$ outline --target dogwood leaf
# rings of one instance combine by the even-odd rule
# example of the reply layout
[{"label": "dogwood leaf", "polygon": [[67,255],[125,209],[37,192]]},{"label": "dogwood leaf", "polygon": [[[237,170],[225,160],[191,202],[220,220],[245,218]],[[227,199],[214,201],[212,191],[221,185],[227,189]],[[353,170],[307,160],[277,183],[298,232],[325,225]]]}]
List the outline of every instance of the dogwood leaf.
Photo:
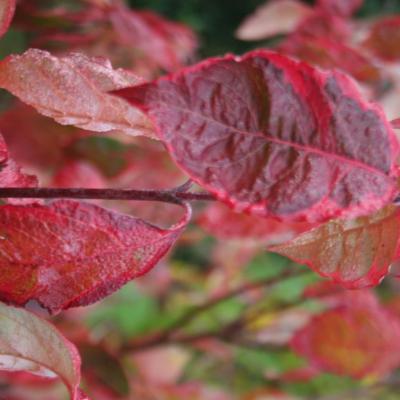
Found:
[{"label": "dogwood leaf", "polygon": [[118,213],[87,203],[65,200],[58,200],[47,205],[17,206],[8,205],[0,207],[0,263],[2,267],[0,271],[0,299],[8,303],[23,305],[32,300],[36,301],[52,313],[71,307],[90,304],[115,291],[128,281],[149,271],[172,246],[187,223],[190,216],[188,209],[180,222],[168,230],[155,227],[139,219]]},{"label": "dogwood leaf", "polygon": [[390,265],[397,256],[397,251],[400,235],[400,216],[397,208],[390,206],[372,215],[352,220],[335,220],[305,233],[286,243],[271,247],[270,250],[288,257],[302,264],[306,264],[324,277],[328,277],[349,288],[354,288],[377,285],[388,272]]},{"label": "dogwood leaf", "polygon": [[146,111],[153,121],[160,137],[166,144],[176,163],[188,173],[196,182],[239,211],[245,210],[253,214],[276,217],[282,220],[307,220],[311,222],[321,222],[333,217],[351,217],[374,211],[391,201],[396,191],[396,171],[395,162],[399,147],[392,128],[379,107],[363,100],[352,80],[338,71],[326,72],[276,53],[265,51],[254,51],[242,57],[229,56],[209,60],[153,82],[115,92]]},{"label": "dogwood leaf", "polygon": [[32,106],[42,114],[51,117],[61,124],[66,125],[74,125],[81,128],[100,132],[120,129],[130,134],[152,136],[152,130],[151,125],[145,116],[138,110],[130,106],[125,102],[109,95],[108,91],[138,84],[143,80],[130,72],[121,69],[113,70],[111,65],[106,59],[92,58],[76,53],[60,57],[56,57],[45,51],[35,49],[31,49],[20,55],[11,55],[0,63],[0,87],[6,89],[26,103]]}]

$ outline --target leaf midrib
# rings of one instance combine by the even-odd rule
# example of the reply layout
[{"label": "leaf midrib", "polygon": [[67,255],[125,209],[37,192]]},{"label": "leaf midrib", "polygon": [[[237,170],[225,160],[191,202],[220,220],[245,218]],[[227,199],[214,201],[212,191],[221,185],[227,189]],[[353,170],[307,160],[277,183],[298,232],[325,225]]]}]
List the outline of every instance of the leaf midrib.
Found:
[{"label": "leaf midrib", "polygon": [[[387,179],[388,177],[387,173],[377,168],[354,159],[320,149],[310,146],[306,146],[298,143],[286,141],[261,132],[257,132],[243,131],[214,119],[198,113],[192,110],[162,102],[156,102],[170,109],[175,109],[185,113],[191,114],[199,118],[214,124],[218,125],[242,135],[251,135],[262,138],[270,142],[290,147],[308,153],[312,153],[324,157],[328,157],[335,160],[337,162],[344,162],[351,165],[352,167],[362,169],[374,174],[381,175]],[[181,135],[190,140],[194,139],[185,135]]]}]

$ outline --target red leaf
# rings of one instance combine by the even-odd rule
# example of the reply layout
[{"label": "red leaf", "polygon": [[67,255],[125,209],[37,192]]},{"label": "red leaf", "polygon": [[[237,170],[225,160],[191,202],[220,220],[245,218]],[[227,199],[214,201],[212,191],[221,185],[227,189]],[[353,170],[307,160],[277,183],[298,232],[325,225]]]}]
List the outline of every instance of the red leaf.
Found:
[{"label": "red leaf", "polygon": [[242,57],[228,56],[209,60],[153,82],[115,92],[147,112],[154,122],[159,136],[163,139],[176,162],[198,183],[238,210],[288,220],[323,221],[336,216],[355,216],[374,211],[391,201],[396,190],[395,178],[396,174],[395,162],[398,152],[398,143],[391,126],[378,106],[363,101],[353,82],[346,76],[337,72],[324,72],[276,53],[256,50]]},{"label": "red leaf", "polygon": [[15,10],[16,4],[16,0],[2,0],[1,4],[0,5],[0,37],[4,35],[7,31],[12,20]]},{"label": "red leaf", "polygon": [[317,5],[318,5],[325,10],[330,13],[338,15],[345,17],[349,17],[359,9],[363,4],[364,0],[317,0]]},{"label": "red leaf", "polygon": [[64,157],[64,147],[74,139],[81,136],[83,131],[71,126],[63,126],[50,119],[39,114],[35,109],[20,102],[16,103],[0,116],[0,131],[3,135],[13,159],[18,163],[24,166],[28,166],[35,169],[45,169],[48,175],[49,168],[62,164]]},{"label": "red leaf", "polygon": [[0,331],[0,369],[11,371],[26,371],[36,374],[48,376],[51,370],[51,375],[56,374],[61,378],[70,391],[73,400],[80,400],[78,387],[80,380],[80,360],[79,355],[75,347],[55,329],[52,325],[31,313],[24,310],[6,306],[0,302],[1,333]]},{"label": "red leaf", "polygon": [[0,63],[0,87],[9,91],[26,103],[32,106],[44,115],[51,117],[61,124],[68,125],[74,125],[85,129],[97,131],[109,131],[115,129],[120,129],[132,135],[153,135],[151,125],[142,113],[121,100],[116,100],[105,92],[138,84],[142,80],[130,72],[121,69],[113,70],[109,62],[103,59],[95,58],[90,58],[81,54],[73,54],[58,58],[45,51],[35,49],[31,49],[21,55],[14,55],[10,56]]},{"label": "red leaf", "polygon": [[378,57],[387,61],[397,61],[400,57],[400,16],[391,16],[389,17],[383,18],[374,24],[364,44],[371,51]]},{"label": "red leaf", "polygon": [[327,13],[324,10],[316,9],[312,14],[305,18],[297,28],[295,33],[298,34],[315,37],[319,37],[329,39],[343,40],[348,38],[352,32],[351,27],[347,20],[344,19],[339,16]]},{"label": "red leaf", "polygon": [[9,159],[8,148],[7,150],[6,144],[2,136],[0,134],[0,187],[35,187],[38,183],[36,177],[29,175],[24,174],[16,164],[13,160]]},{"label": "red leaf", "polygon": [[293,31],[305,17],[311,13],[311,8],[307,6],[303,3],[297,0],[277,0],[273,1],[269,1],[257,8],[255,12],[246,18],[239,27],[236,33],[236,37],[243,40],[256,40],[265,39],[275,35],[289,33]]},{"label": "red leaf", "polygon": [[368,286],[377,285],[388,272],[389,266],[397,256],[397,252],[400,235],[400,215],[397,207],[388,207],[368,217],[361,217],[355,220],[335,220],[314,229],[299,236],[287,243],[271,247],[270,250],[288,257],[302,264],[307,265],[324,277],[329,277],[334,281],[348,288],[358,288]]},{"label": "red leaf", "polygon": [[294,56],[312,64],[317,65],[323,68],[328,69],[338,68],[350,74],[359,81],[375,82],[381,78],[381,71],[375,63],[356,49],[348,46],[339,41],[328,39],[324,37],[311,37],[307,35],[292,35],[283,43],[280,49],[283,53]]},{"label": "red leaf", "polygon": [[213,235],[221,239],[250,239],[269,244],[276,243],[280,243],[284,241],[289,240],[298,234],[312,228],[312,224],[302,223],[282,223],[271,218],[262,218],[235,212],[220,203],[215,203],[208,207],[200,216],[198,220],[200,226]]},{"label": "red leaf", "polygon": [[385,375],[400,365],[400,351],[398,338],[400,334],[400,323],[399,319],[379,305],[371,293],[346,293],[346,298],[342,305],[318,315],[305,327],[298,332],[292,341],[293,349],[299,354],[307,358],[312,366],[324,371],[360,378],[370,375]]},{"label": "red leaf", "polygon": [[188,57],[192,55],[197,46],[197,41],[193,32],[186,26],[167,20],[155,13],[148,11],[134,11],[124,7],[113,7],[110,12],[109,17],[115,31],[123,44],[128,44],[135,47],[153,60],[166,70],[170,71],[181,67]]},{"label": "red leaf", "polygon": [[177,239],[190,218],[189,209],[178,224],[167,230],[150,225],[139,219],[107,210],[94,205],[72,201],[55,201],[47,206],[12,206],[8,205],[0,207],[0,263],[2,267],[0,273],[0,300],[22,306],[31,300],[35,300],[52,313],[71,307],[90,304],[112,293],[128,281],[149,271],[170,248]]},{"label": "red leaf", "polygon": [[152,77],[157,76],[164,70],[176,69],[193,58],[197,45],[197,38],[194,32],[187,26],[168,20],[157,14],[147,11],[135,11],[123,6],[121,1],[98,0],[82,2],[91,4],[80,4],[78,11],[65,7],[60,7],[56,1],[44,4],[42,0],[34,3],[30,0],[19,3],[19,22],[22,27],[33,33],[33,47],[44,48],[67,51],[74,49],[86,54],[99,55],[105,54],[114,64],[123,66],[136,72],[141,76]]}]

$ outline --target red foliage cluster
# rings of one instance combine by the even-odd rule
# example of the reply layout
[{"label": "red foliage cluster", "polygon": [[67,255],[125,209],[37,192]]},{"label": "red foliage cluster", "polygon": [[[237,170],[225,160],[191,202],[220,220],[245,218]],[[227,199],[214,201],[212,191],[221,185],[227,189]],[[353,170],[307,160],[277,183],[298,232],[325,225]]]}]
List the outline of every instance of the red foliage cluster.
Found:
[{"label": "red foliage cluster", "polygon": [[[130,280],[148,272],[174,244],[191,219],[191,209],[185,200],[206,199],[219,201],[203,211],[198,220],[201,226],[222,240],[244,239],[274,246],[269,249],[293,259],[346,288],[359,288],[376,285],[387,275],[391,264],[399,258],[400,228],[398,207],[392,204],[398,194],[399,142],[381,106],[364,99],[364,92],[377,96],[384,79],[380,64],[400,59],[399,17],[380,20],[367,30],[362,39],[356,41],[350,16],[362,6],[362,0],[344,1],[319,0],[313,8],[295,0],[269,1],[239,27],[238,37],[249,40],[288,34],[276,51],[257,50],[240,57],[231,55],[209,59],[193,66],[183,67],[196,48],[196,38],[190,29],[147,11],[130,10],[119,1],[93,0],[79,3],[78,11],[62,7],[46,8],[38,1],[20,1],[16,21],[24,30],[35,32],[34,44],[53,49],[53,53],[32,48],[20,55],[11,55],[0,62],[0,86],[32,108],[18,103],[0,117],[0,127],[10,148],[0,139],[0,190],[25,188],[40,198],[38,179],[21,171],[14,159],[37,173],[41,181],[57,188],[85,186],[86,193],[101,193],[92,188],[140,187],[147,198],[184,207],[184,215],[170,214],[180,222],[164,230],[140,219],[102,207],[106,204],[63,200],[48,202],[7,200],[0,207],[0,300],[13,306],[39,305],[54,314],[71,307],[87,305],[104,298]],[[292,349],[309,359],[314,368],[361,377],[371,374],[384,375],[400,364],[397,338],[400,333],[400,320],[368,293],[330,292],[329,309],[311,320],[292,340]],[[45,374],[36,364],[54,372],[65,382],[74,400],[87,397],[78,390],[80,361],[74,346],[35,314],[0,303],[0,315],[11,329],[5,340],[0,340],[0,353],[9,357],[4,369],[16,369]],[[137,388],[140,398],[181,395],[196,398],[225,399],[224,394],[209,393],[194,385],[168,386],[148,390]],[[16,3],[9,0],[0,4],[0,37],[8,30]],[[165,221],[165,208],[129,205],[121,209]],[[113,166],[102,152],[101,140],[112,140]],[[181,185],[185,174],[208,193],[189,192],[189,184]],[[156,144],[143,144],[137,136],[160,140],[169,153]],[[271,22],[281,13],[284,20],[277,25]],[[24,326],[29,334],[19,335],[19,324]],[[146,82],[164,71],[171,74]],[[78,197],[78,192],[70,188],[69,197]],[[360,87],[347,73],[367,86]],[[51,347],[51,357],[40,349]],[[53,29],[62,21],[65,30]],[[97,375],[93,365],[88,376]],[[165,188],[165,180],[176,187]],[[128,144],[120,148],[118,139]],[[116,198],[105,195],[98,200]],[[179,169],[170,163],[169,154]],[[95,136],[88,131],[104,133]]]}]

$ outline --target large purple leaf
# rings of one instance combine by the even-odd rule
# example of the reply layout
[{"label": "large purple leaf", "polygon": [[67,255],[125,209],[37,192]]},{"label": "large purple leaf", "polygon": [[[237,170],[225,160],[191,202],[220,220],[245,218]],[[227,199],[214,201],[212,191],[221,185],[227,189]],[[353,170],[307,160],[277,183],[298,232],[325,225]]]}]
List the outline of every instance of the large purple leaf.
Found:
[{"label": "large purple leaf", "polygon": [[143,109],[153,120],[160,136],[166,143],[175,161],[198,183],[238,210],[265,216],[273,216],[285,220],[323,221],[336,216],[355,216],[374,211],[391,201],[396,190],[396,171],[395,162],[398,152],[398,144],[392,129],[380,108],[363,100],[352,80],[339,72],[325,72],[276,53],[265,51],[254,51],[242,57],[229,56],[209,60],[153,82],[120,90],[116,93]]}]

